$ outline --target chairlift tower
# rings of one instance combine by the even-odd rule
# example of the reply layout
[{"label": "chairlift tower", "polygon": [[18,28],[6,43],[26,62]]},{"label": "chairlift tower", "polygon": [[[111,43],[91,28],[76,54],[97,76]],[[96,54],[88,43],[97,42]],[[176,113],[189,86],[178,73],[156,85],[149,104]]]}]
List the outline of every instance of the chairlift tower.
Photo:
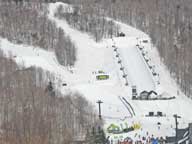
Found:
[{"label": "chairlift tower", "polygon": [[174,119],[175,117],[176,130],[175,128],[176,132],[175,143],[178,144],[178,126],[179,122],[178,124],[178,118],[182,118],[176,114],[173,115]]},{"label": "chairlift tower", "polygon": [[104,103],[100,100],[99,100],[95,103],[98,103],[99,109],[99,118],[101,121],[102,116],[101,118],[101,104]]}]

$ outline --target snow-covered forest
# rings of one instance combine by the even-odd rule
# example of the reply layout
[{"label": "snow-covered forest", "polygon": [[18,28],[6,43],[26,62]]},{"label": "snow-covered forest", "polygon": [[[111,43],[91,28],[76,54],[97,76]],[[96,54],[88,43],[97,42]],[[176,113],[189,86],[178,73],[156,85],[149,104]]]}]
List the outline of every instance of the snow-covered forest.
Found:
[{"label": "snow-covered forest", "polygon": [[[140,143],[147,144],[152,143],[152,139],[163,143],[167,142],[167,137],[176,137],[177,129],[187,129],[188,133],[182,134],[184,141],[189,140],[189,123],[192,123],[191,111],[192,105],[192,43],[191,39],[192,33],[192,2],[188,0],[41,0],[0,0],[0,144],[74,144],[78,143],[97,144],[116,144],[130,140],[134,143]],[[175,142],[182,139],[174,138]],[[174,121],[178,115],[179,120]]]},{"label": "snow-covered forest", "polygon": [[111,37],[116,36],[119,30],[118,26],[114,24],[115,23],[111,20],[106,20],[104,13],[100,12],[99,9],[92,9],[91,11],[89,7],[84,7],[82,8],[78,6],[74,7],[73,6],[73,11],[70,13],[66,13],[65,14],[64,9],[61,5],[58,9],[57,13],[55,14],[58,18],[63,19],[65,19],[70,25],[79,30],[85,32],[90,33],[94,38],[96,42],[100,41],[103,38]]},{"label": "snow-covered forest", "polygon": [[91,11],[96,10],[94,11],[99,13],[104,12],[106,16],[116,19],[131,25],[149,34],[151,38],[153,43],[158,49],[161,56],[163,62],[165,63],[174,79],[176,79],[181,88],[186,95],[190,97],[192,92],[192,74],[192,67],[191,65],[192,61],[191,57],[192,51],[192,43],[191,39],[192,33],[192,4],[190,0],[142,0],[94,0],[83,0],[81,1],[74,1],[77,3],[83,4],[85,8]]},{"label": "snow-covered forest", "polygon": [[55,51],[57,58],[60,63],[61,64],[65,66],[73,66],[76,60],[76,50],[75,46],[68,36],[66,35],[65,34],[63,30],[56,27],[56,25],[47,18],[48,11],[47,10],[47,4],[45,3],[33,2],[2,2],[0,4],[0,36],[9,40],[14,43],[21,44],[26,44],[40,47],[49,51]]},{"label": "snow-covered forest", "polygon": [[[54,77],[50,73],[34,67],[26,68],[19,66],[10,58],[5,57],[2,51],[0,51],[0,96],[0,129],[1,127],[0,143],[5,144],[30,144],[46,144],[50,143],[55,144],[67,144],[76,136],[80,134],[86,137],[88,127],[93,127],[97,121],[96,113],[94,108],[92,104],[85,99],[81,94],[75,93],[69,93],[64,96],[54,87]],[[47,82],[48,78],[52,80],[52,83]]]}]

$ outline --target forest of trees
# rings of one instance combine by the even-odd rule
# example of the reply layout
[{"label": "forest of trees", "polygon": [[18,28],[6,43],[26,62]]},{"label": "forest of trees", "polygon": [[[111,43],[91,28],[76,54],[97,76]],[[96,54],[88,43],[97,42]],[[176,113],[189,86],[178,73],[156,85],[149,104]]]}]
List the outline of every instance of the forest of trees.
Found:
[{"label": "forest of trees", "polygon": [[[0,50],[0,140],[0,144],[70,144],[74,137],[80,134],[84,135],[99,123],[94,106],[87,101],[81,94],[75,93],[69,93],[65,95],[61,94],[54,86],[54,77],[49,73],[37,68],[32,67],[28,69],[19,66],[10,58],[6,58]],[[107,20],[106,17],[110,17],[122,21],[135,27],[149,34],[153,42],[158,49],[163,62],[165,63],[171,74],[177,81],[186,95],[192,98],[192,43],[191,39],[192,35],[192,4],[191,0],[60,0],[68,3],[75,4],[73,13],[63,13],[62,7],[59,7],[56,16],[67,21],[70,25],[79,30],[90,33],[97,41],[107,37],[116,36],[119,30],[118,26],[111,21]],[[62,29],[57,28],[55,24],[48,20],[47,15],[47,2],[54,2],[58,0],[42,0],[40,4],[38,0],[5,0],[0,0],[0,37],[5,38],[14,43],[31,45],[40,47],[50,51],[54,51],[58,59],[59,63],[65,66],[74,65],[76,60],[76,48],[70,38],[66,35]],[[49,78],[53,82],[48,82]]]},{"label": "forest of trees", "polygon": [[46,50],[55,51],[59,63],[65,66],[73,66],[76,60],[76,48],[70,38],[66,35],[62,29],[57,28],[55,24],[49,20],[47,16],[48,12],[48,4],[46,3],[32,2],[34,1],[28,2],[23,2],[19,1],[15,2],[14,0],[11,1],[3,2],[0,1],[0,37],[6,38],[7,39],[12,42],[19,44],[26,44],[46,49]]},{"label": "forest of trees", "polygon": [[[102,142],[105,139],[104,134],[102,130],[98,129],[98,122],[101,126],[103,122],[99,120],[94,106],[84,98],[81,94],[72,92],[64,95],[59,92],[54,84],[56,79],[51,73],[43,71],[42,69],[33,67],[27,68],[17,65],[11,58],[13,57],[10,53],[10,58],[6,58],[1,50],[0,52],[0,133],[0,144],[70,144],[79,136],[85,140],[87,144],[94,143],[99,140],[97,136],[101,137]],[[65,34],[63,30],[59,28],[46,17],[48,13],[46,0],[40,2],[35,0],[10,0],[6,1],[0,0],[0,37],[5,38],[14,43],[19,44],[24,44],[39,47],[49,51],[54,51],[60,64],[65,66],[74,65],[76,60],[76,48],[70,38]],[[95,132],[99,132],[99,135]]]},{"label": "forest of trees", "polygon": [[81,31],[89,33],[94,38],[96,42],[100,41],[102,38],[106,38],[114,36],[116,36],[119,30],[119,28],[113,21],[109,20],[106,19],[102,12],[101,12],[95,7],[94,9],[90,9],[90,7],[81,7],[81,5],[75,5],[73,8],[73,12],[67,13],[69,12],[64,12],[62,5],[58,8],[57,14],[56,12],[55,16],[61,19],[65,19],[71,26]]},{"label": "forest of trees", "polygon": [[188,96],[192,96],[192,43],[191,39],[192,35],[192,4],[191,0],[77,0],[73,0],[72,2],[78,5],[82,5],[82,9],[88,10],[87,13],[91,13],[94,11],[94,15],[104,15],[126,23],[131,25],[149,34],[152,40],[153,44],[157,47],[160,54],[162,60],[166,65],[170,72],[170,73],[180,86],[184,93]]},{"label": "forest of trees", "polygon": [[87,135],[87,130],[91,131],[90,130],[97,124],[98,120],[95,109],[84,97],[77,93],[69,93],[64,96],[54,88],[54,81],[50,84],[47,79],[51,79],[54,80],[54,77],[48,72],[44,72],[40,69],[32,68],[34,67],[26,68],[18,67],[13,60],[9,58],[5,58],[2,52],[0,52],[0,63],[1,67],[0,72],[0,136],[0,143],[3,144],[70,144],[74,137],[80,135]]},{"label": "forest of trees", "polygon": [[152,39],[152,41],[158,49],[163,62],[165,63],[169,70],[171,74],[177,81],[177,82],[181,87],[183,91],[187,96],[191,96],[192,92],[192,43],[191,39],[192,33],[192,2],[189,0],[144,0],[146,1],[138,0],[119,0],[114,2],[111,6],[112,8],[112,12],[109,11],[110,16],[125,22],[134,26],[140,29],[149,34]]},{"label": "forest of trees", "polygon": [[[108,37],[114,35],[118,32],[118,28],[113,22],[105,20],[105,17],[110,17],[127,23],[149,34],[154,44],[158,49],[163,62],[165,63],[170,72],[187,96],[191,96],[192,92],[192,47],[192,43],[191,39],[192,33],[192,4],[191,0],[139,0],[62,0],[65,2],[75,4],[74,11],[73,13],[62,13],[62,6],[58,10],[57,16],[61,18],[65,18],[69,24],[78,29],[90,33],[95,39],[97,41],[104,37]],[[39,46],[46,49],[55,49],[59,62],[64,65],[73,65],[76,59],[76,52],[74,44],[70,40],[70,38],[66,36],[60,37],[64,33],[61,29],[57,29],[54,24],[47,20],[46,15],[47,13],[45,4],[37,4],[25,3],[19,6],[15,3],[9,4],[1,2],[0,7],[0,14],[1,19],[0,24],[0,36],[7,38],[11,41],[19,43],[25,43]],[[40,14],[39,11],[43,11]]]}]

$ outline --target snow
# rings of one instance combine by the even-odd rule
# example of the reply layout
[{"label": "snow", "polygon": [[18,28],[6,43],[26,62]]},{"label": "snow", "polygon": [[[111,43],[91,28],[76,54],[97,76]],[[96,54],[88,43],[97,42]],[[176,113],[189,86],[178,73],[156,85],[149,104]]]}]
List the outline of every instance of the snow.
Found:
[{"label": "snow", "polygon": [[[46,71],[53,73],[58,80],[61,79],[61,82],[64,82],[64,80],[70,80],[72,76],[69,71],[68,68],[63,67],[59,64],[55,55],[54,52],[44,50],[40,48],[36,47],[29,46],[23,45],[17,45],[12,43],[5,39],[0,38],[0,47],[7,56],[13,59],[21,66],[29,67],[31,66],[35,66],[41,68]],[[61,87],[62,84],[58,82],[57,87]],[[72,82],[68,84],[72,86]]]},{"label": "snow", "polygon": [[139,53],[137,48],[136,45],[137,41],[135,37],[125,37],[123,38],[114,38],[114,42],[117,48],[118,48],[117,52],[119,53],[121,58],[120,58],[123,62],[123,66],[127,69],[125,69],[127,74],[128,74],[129,83],[132,85],[136,85],[139,92],[146,90],[148,91],[155,90],[155,82],[154,82],[150,72],[147,67],[143,59],[143,56]]},{"label": "snow", "polygon": [[[44,50],[40,48],[31,46],[13,44],[5,39],[0,38],[0,47],[8,56],[11,52],[14,58],[17,63],[26,67],[33,66],[39,67],[54,74],[59,81],[66,82],[68,86],[64,88],[60,83],[56,83],[57,87],[64,93],[71,91],[78,92],[82,94],[92,103],[98,108],[97,101],[100,100],[104,103],[101,105],[102,115],[105,121],[105,129],[112,123],[119,125],[122,123],[127,122],[129,126],[134,123],[141,123],[142,129],[133,132],[116,135],[105,132],[112,139],[115,137],[130,137],[135,140],[139,139],[138,135],[145,136],[147,132],[151,135],[153,134],[155,137],[166,136],[171,136],[175,135],[173,114],[177,114],[182,117],[179,121],[179,128],[185,128],[189,122],[192,122],[191,112],[192,104],[192,100],[183,95],[176,83],[171,77],[168,71],[162,62],[156,48],[151,43],[148,35],[132,27],[120,22],[114,20],[115,23],[119,25],[122,32],[127,36],[110,39],[104,39],[101,43],[96,43],[91,36],[86,33],[81,32],[69,26],[66,21],[54,17],[54,13],[59,5],[63,5],[70,13],[72,9],[69,5],[61,3],[54,3],[49,5],[49,13],[48,18],[52,21],[56,23],[57,27],[62,28],[66,34],[70,37],[77,47],[77,61],[74,67],[70,68],[61,66],[58,62],[54,53],[54,52]],[[166,97],[170,97],[175,96],[177,99],[169,100],[141,101],[131,100],[131,85],[136,85],[139,92],[146,90],[148,91],[153,90],[158,92],[158,94],[166,94]],[[159,74],[158,78],[153,76],[144,59],[141,51],[135,46],[138,44],[143,47],[143,51],[148,53],[147,56],[150,60],[150,65],[155,65],[155,71]],[[120,100],[119,97],[125,97],[132,106],[136,114],[133,118]],[[109,80],[96,81],[96,73],[100,70],[104,71],[109,76]],[[121,65],[117,63],[120,58],[127,74],[128,86],[125,85],[126,80],[122,77],[123,73],[120,69]],[[146,117],[151,110],[156,113],[159,111],[166,115],[163,117]],[[112,46],[113,44],[118,48],[117,51],[120,57],[116,57],[117,54]],[[162,124],[159,130],[157,124],[159,122]],[[144,43],[142,42],[147,39],[149,43]],[[160,84],[157,84],[157,79],[159,79]]]}]

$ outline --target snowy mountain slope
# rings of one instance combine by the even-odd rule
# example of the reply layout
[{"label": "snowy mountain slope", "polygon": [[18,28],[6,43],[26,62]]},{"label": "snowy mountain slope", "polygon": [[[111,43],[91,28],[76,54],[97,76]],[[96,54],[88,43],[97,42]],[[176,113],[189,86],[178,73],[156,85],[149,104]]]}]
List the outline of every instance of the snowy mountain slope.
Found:
[{"label": "snowy mountain slope", "polygon": [[[160,85],[156,86],[156,88],[157,92],[161,94],[165,93],[167,95],[176,96],[177,98],[176,100],[166,101],[157,101],[157,104],[147,104],[149,103],[153,103],[153,102],[144,102],[142,101],[136,103],[143,103],[141,104],[145,106],[145,103],[146,103],[146,108],[149,107],[149,109],[152,109],[153,105],[155,107],[157,107],[158,105],[159,109],[164,109],[165,113],[167,110],[166,104],[167,105],[174,110],[169,111],[171,112],[169,113],[178,112],[184,117],[189,117],[186,115],[190,113],[190,112],[191,104],[192,100],[183,95],[176,83],[171,77],[167,69],[163,63],[161,62],[160,57],[156,48],[151,44],[149,36],[138,30],[123,23],[116,21],[115,22],[120,26],[122,33],[123,31],[126,35],[127,36],[133,38],[134,37],[140,41],[131,40],[131,42],[127,40],[123,45],[127,45],[129,43],[135,42],[135,45],[139,43],[140,45],[140,47],[144,47],[146,52],[147,52],[151,60],[151,62],[155,67],[156,71],[159,73],[160,77]],[[142,40],[147,40],[150,42],[146,43],[143,43]],[[133,67],[129,68],[128,66],[128,69],[130,69]],[[137,67],[141,67],[140,65]],[[177,109],[176,111],[173,109]],[[186,105],[184,104],[185,102],[186,104]],[[160,105],[163,104],[163,106]],[[132,33],[132,37],[131,35]]]},{"label": "snowy mountain slope", "polygon": [[136,85],[139,92],[146,90],[148,91],[155,90],[155,82],[154,82],[151,74],[146,66],[142,56],[138,51],[138,50],[136,47],[137,39],[134,37],[127,37],[123,38],[114,38],[114,42],[117,48],[118,48],[116,52],[120,54],[120,58],[122,61],[125,68],[126,72],[128,75],[128,79],[130,79],[130,85]]},{"label": "snowy mountain slope", "polygon": [[[70,27],[64,20],[60,20],[54,17],[54,12],[60,3],[50,4],[50,11],[49,18],[55,22],[57,26],[63,29],[71,38],[74,41],[78,48],[77,62],[74,68],[75,70],[75,75],[81,79],[81,83],[77,84],[71,89],[75,89],[82,93],[91,101],[95,104],[97,100],[101,100],[107,104],[102,106],[105,111],[104,116],[108,117],[119,118],[123,118],[130,115],[120,101],[117,96],[127,93],[127,90],[122,89],[122,80],[120,77],[113,55],[113,51],[108,44],[108,40],[104,41],[101,43],[96,43],[88,34],[80,32]],[[96,75],[92,73],[99,70],[106,72],[110,76],[110,80],[106,81],[96,81]],[[112,116],[112,112],[114,115]]]},{"label": "snowy mountain slope", "polygon": [[[124,86],[125,82],[121,75],[123,74],[117,61],[116,55],[114,51],[112,39],[106,39],[99,43],[97,43],[87,34],[76,30],[70,27],[64,20],[60,20],[53,15],[57,7],[61,4],[68,8],[68,5],[60,3],[56,3],[54,4],[50,4],[48,18],[54,22],[68,34],[77,46],[77,62],[73,68],[65,68],[58,63],[53,52],[49,52],[36,47],[13,44],[4,39],[1,39],[0,47],[7,55],[11,52],[17,62],[27,67],[33,65],[44,69],[53,73],[58,79],[56,82],[56,87],[62,90],[61,92],[65,93],[71,90],[75,92],[80,92],[91,102],[97,107],[97,100],[103,100],[102,109],[102,115],[106,123],[106,128],[112,123],[120,124],[126,122],[130,125],[133,123],[140,123],[142,126],[142,130],[139,130],[132,133],[128,133],[119,135],[125,137],[130,136],[134,137],[135,133],[137,133],[144,136],[147,131],[155,136],[165,136],[174,134],[174,123],[173,114],[176,113],[182,117],[179,127],[186,127],[187,123],[192,121],[192,117],[190,117],[192,105],[192,101],[186,97],[180,92],[177,96],[179,90],[176,84],[169,74],[164,65],[161,63],[160,58],[155,48],[151,47],[151,43],[140,43],[140,45],[145,47],[145,49],[149,54],[151,61],[155,65],[160,77],[160,85],[156,87],[153,80],[152,76],[149,72],[136,46],[138,37],[139,40],[146,39],[150,39],[146,34],[125,24],[115,21],[120,26],[121,30],[126,34],[126,38],[114,38],[115,43],[119,50],[121,58],[126,70],[130,84],[129,86]],[[131,86],[132,84],[137,85],[139,91],[146,90],[156,90],[160,93],[166,92],[168,96],[176,96],[177,99],[165,101],[133,101],[131,98]],[[132,119],[129,112],[119,99],[119,97],[125,97],[132,106],[136,114]],[[95,72],[98,72],[100,69],[109,75],[109,80],[97,81]],[[157,112],[160,111],[167,116],[162,118],[158,117],[144,117],[151,111]],[[69,86],[65,87],[61,86],[62,82],[66,82]],[[159,121],[162,125],[160,130],[158,129],[157,124]],[[113,138],[114,135],[110,136]]]},{"label": "snowy mountain slope", "polygon": [[[62,67],[58,62],[54,52],[48,51],[45,50],[40,48],[31,46],[21,45],[14,44],[5,39],[0,38],[0,49],[2,49],[6,56],[11,58],[17,62],[21,67],[26,67],[35,66],[41,68],[46,71],[48,71],[54,74],[56,83],[55,87],[59,89],[63,88],[62,87],[62,83],[66,81],[68,81],[68,85],[73,85],[72,76],[68,68]],[[53,82],[53,79],[51,78],[47,81],[52,80]],[[68,91],[68,88],[65,88],[66,91]],[[69,82],[69,79],[70,80],[72,81]]]},{"label": "snowy mountain slope", "polygon": [[[69,35],[78,47],[77,52],[77,61],[75,65],[75,70],[81,78],[76,78],[78,79],[82,79],[85,83],[88,82],[88,78],[92,76],[92,72],[97,70],[102,69],[106,67],[106,65],[110,65],[108,66],[111,67],[111,63],[112,59],[110,54],[108,54],[107,46],[105,44],[101,44],[97,43],[88,35],[84,33],[82,33],[70,27],[66,22],[67,21],[60,20],[54,17],[54,13],[53,13],[56,9],[61,3],[58,3],[54,4],[50,4],[50,12],[48,16],[50,20],[54,21],[57,25],[59,27],[63,29],[67,35]],[[111,70],[107,68],[105,68],[109,71]],[[94,65],[93,63],[90,63],[94,61]]]},{"label": "snowy mountain slope", "polygon": [[[177,113],[183,117],[181,126],[185,127],[187,122],[191,121],[191,118],[187,117],[190,113],[191,105],[191,100],[184,98],[180,98],[181,96],[174,100],[166,101],[132,101],[130,97],[131,97],[131,88],[124,86],[122,78],[122,73],[119,69],[116,58],[114,56],[114,52],[112,46],[112,40],[104,40],[104,42],[99,44],[104,45],[107,43],[107,49],[103,49],[99,52],[97,48],[93,50],[95,55],[99,54],[101,59],[100,55],[102,52],[104,57],[111,65],[115,62],[113,72],[117,77],[116,82],[104,86],[99,84],[100,83],[81,86],[77,86],[78,91],[82,92],[85,96],[92,101],[100,98],[103,102],[102,107],[103,111],[102,112],[104,116],[111,116],[113,119],[105,117],[106,123],[116,122],[118,123],[122,123],[122,121],[118,119],[114,119],[115,117],[119,117],[118,113],[119,105],[122,105],[117,98],[117,96],[122,96],[126,97],[133,107],[136,112],[136,116],[135,120],[133,119],[126,119],[127,122],[131,123],[136,120],[141,122],[146,131],[150,131],[158,136],[173,135],[174,133],[173,125],[174,123],[173,114]],[[159,93],[167,92],[169,96],[176,95],[177,85],[169,85],[174,81],[170,77],[164,66],[161,64],[159,67],[159,71],[161,79],[160,80],[161,85],[157,87]],[[123,31],[130,39],[121,45],[127,45],[128,48],[130,48],[129,44],[136,45],[138,41],[132,39],[138,39],[136,38],[143,39],[151,39],[147,35],[133,28],[122,23],[116,21],[116,23],[120,25],[121,31]],[[147,118],[143,117],[150,111],[154,111],[155,112],[160,111],[167,115],[165,118]],[[80,35],[76,33],[75,36],[70,32],[67,34],[71,35],[72,39],[75,40],[77,45],[78,45],[79,51],[84,51],[85,47],[81,46],[82,39],[78,41]],[[66,28],[66,24],[65,21],[62,21],[55,18],[56,23],[59,23],[60,27]],[[158,65],[160,63],[155,63],[160,59],[156,52],[154,57],[152,57],[154,64]],[[162,122],[162,130],[157,132],[157,122]],[[125,108],[122,112],[122,119],[127,116],[129,116]],[[149,53],[153,55],[149,48],[150,44],[143,44]],[[146,67],[142,64],[138,66],[138,71],[141,71]],[[151,81],[146,83],[142,82],[148,86],[153,84],[152,79]],[[93,59],[91,58],[93,61],[90,61],[93,67],[96,67]],[[140,78],[136,77],[135,80],[139,84]],[[132,68],[132,66],[126,66],[128,70]],[[151,79],[148,73],[146,78]],[[169,90],[167,90],[167,87],[164,87],[165,85],[168,86]],[[91,39],[87,34],[88,39]],[[90,54],[86,52],[87,56]],[[53,6],[51,9],[54,10]],[[112,57],[112,52],[113,54],[113,60]],[[91,100],[90,95],[92,95]]]}]

